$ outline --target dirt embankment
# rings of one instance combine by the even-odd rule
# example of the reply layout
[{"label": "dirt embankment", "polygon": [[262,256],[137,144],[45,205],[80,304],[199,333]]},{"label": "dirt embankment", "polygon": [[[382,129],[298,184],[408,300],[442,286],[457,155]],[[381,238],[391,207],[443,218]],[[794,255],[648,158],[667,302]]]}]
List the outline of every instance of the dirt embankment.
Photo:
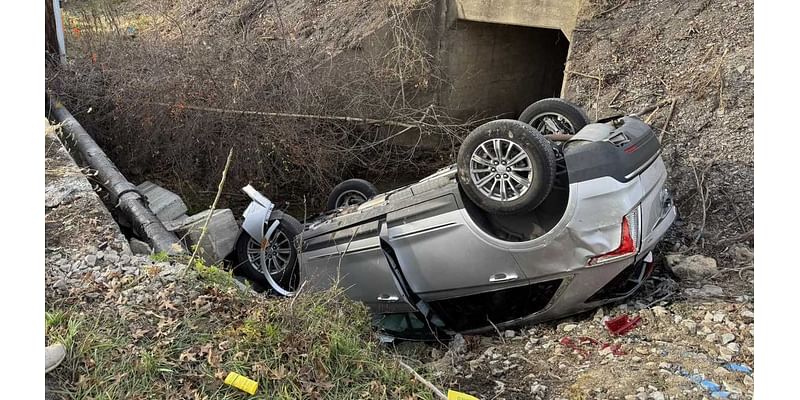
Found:
[{"label": "dirt embankment", "polygon": [[674,250],[685,251],[689,247],[732,261],[729,245],[739,243],[752,244],[753,224],[753,0],[657,0],[653,1],[593,0],[583,8],[574,36],[568,66],[569,72],[566,96],[587,107],[591,115],[605,116],[634,112],[650,105],[661,104],[657,111],[647,117],[658,130],[664,147],[664,158],[670,173],[670,182],[682,219],[677,228],[681,240]]}]

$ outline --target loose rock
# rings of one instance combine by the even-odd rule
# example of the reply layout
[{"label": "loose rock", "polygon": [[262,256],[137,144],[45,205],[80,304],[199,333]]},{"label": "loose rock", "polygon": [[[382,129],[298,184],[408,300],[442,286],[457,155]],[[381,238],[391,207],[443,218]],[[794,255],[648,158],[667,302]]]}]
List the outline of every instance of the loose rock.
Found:
[{"label": "loose rock", "polygon": [[565,324],[562,328],[563,331],[566,332],[570,332],[574,330],[577,326],[577,324]]},{"label": "loose rock", "polygon": [[721,343],[724,345],[729,343],[735,340],[735,336],[733,334],[729,333],[726,333],[721,335]]},{"label": "loose rock", "polygon": [[148,255],[152,254],[152,250],[148,244],[142,241],[135,238],[131,238],[129,242],[130,242],[130,247],[133,254],[138,255]]},{"label": "loose rock", "polygon": [[85,259],[86,264],[90,266],[94,266],[96,264],[97,260],[97,259],[96,255],[92,254],[88,254],[90,255],[85,256],[84,261]]},{"label": "loose rock", "polygon": [[671,254],[666,256],[667,263],[672,272],[682,280],[697,281],[713,276],[718,272],[717,263],[713,258],[700,255],[687,256],[679,254]]},{"label": "loose rock", "polygon": [[665,400],[665,396],[662,392],[658,391],[655,391],[649,395],[649,398],[655,400]]},{"label": "loose rock", "polygon": [[685,294],[689,297],[694,297],[709,298],[720,297],[724,296],[724,292],[722,288],[718,286],[714,285],[703,285],[703,287],[699,289],[693,288],[688,288],[684,290]]}]

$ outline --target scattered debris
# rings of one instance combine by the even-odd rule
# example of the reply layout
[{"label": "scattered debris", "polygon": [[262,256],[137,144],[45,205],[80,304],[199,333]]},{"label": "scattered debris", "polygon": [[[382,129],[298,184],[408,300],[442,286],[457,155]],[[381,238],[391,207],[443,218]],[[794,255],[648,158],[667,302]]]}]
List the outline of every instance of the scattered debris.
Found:
[{"label": "scattered debris", "polygon": [[724,368],[732,372],[741,372],[749,375],[753,373],[752,369],[745,365],[737,363],[729,363],[724,366]]},{"label": "scattered debris", "polygon": [[234,372],[230,372],[225,379],[224,383],[231,386],[241,390],[251,395],[254,395],[258,387],[258,383],[246,377]]},{"label": "scattered debris", "polygon": [[570,337],[565,337],[560,340],[559,343],[566,347],[572,349],[581,354],[584,358],[588,358],[590,355],[589,351],[582,346],[591,345],[590,349],[599,347],[600,353],[603,354],[610,354],[617,356],[625,355],[626,353],[621,350],[621,344],[616,344],[601,342],[590,337],[582,336],[577,338],[577,342]]},{"label": "scattered debris", "polygon": [[450,389],[447,394],[447,400],[478,400],[478,398],[468,394],[460,392]]},{"label": "scattered debris", "polygon": [[[240,232],[240,229],[230,209],[214,210],[208,223],[202,243],[199,246],[199,250],[198,254],[209,264],[217,263],[233,251],[235,244]],[[207,210],[191,216],[185,219],[183,225],[175,231],[182,237],[192,246],[197,245],[203,232],[203,227],[212,210]]]},{"label": "scattered debris", "polygon": [[137,189],[144,195],[147,200],[148,206],[151,210],[165,226],[169,229],[168,224],[172,221],[185,219],[188,208],[181,198],[176,194],[150,181],[145,181],[137,185]]},{"label": "scattered debris", "polygon": [[638,325],[642,318],[638,316],[631,318],[626,314],[620,316],[606,321],[605,324],[608,330],[611,334],[620,336],[624,335],[634,329]]}]

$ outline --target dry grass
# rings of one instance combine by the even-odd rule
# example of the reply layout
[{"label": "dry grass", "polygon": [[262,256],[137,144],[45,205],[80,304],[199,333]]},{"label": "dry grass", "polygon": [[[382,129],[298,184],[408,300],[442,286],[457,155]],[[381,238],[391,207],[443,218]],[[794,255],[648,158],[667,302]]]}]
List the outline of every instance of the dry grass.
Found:
[{"label": "dry grass", "polygon": [[[227,372],[234,371],[260,382],[256,397],[284,399],[311,398],[347,399],[364,398],[432,398],[429,393],[380,349],[370,326],[368,312],[364,306],[349,300],[337,289],[322,293],[304,294],[295,299],[268,299],[243,292],[234,285],[229,274],[216,268],[199,264],[182,282],[166,284],[160,281],[158,268],[152,268],[142,279],[125,279],[117,287],[105,290],[90,286],[74,290],[71,297],[48,300],[46,317],[47,335],[51,342],[62,342],[69,350],[65,362],[52,373],[59,394],[66,398],[191,398],[237,399],[249,396],[222,383]],[[144,301],[126,297],[126,290],[134,287],[144,290]],[[91,293],[99,293],[96,301],[88,300]]]}]

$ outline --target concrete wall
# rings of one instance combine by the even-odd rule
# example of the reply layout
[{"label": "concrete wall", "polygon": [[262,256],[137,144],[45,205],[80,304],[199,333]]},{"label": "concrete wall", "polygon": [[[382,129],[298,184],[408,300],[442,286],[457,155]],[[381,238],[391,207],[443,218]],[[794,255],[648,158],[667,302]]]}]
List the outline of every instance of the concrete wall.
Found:
[{"label": "concrete wall", "polygon": [[557,30],[498,24],[456,20],[442,38],[443,52],[439,55],[449,84],[441,88],[439,98],[440,104],[452,110],[456,116],[465,117],[471,115],[515,117],[528,105],[541,98],[559,96],[563,79],[563,71],[569,44],[565,37]]},{"label": "concrete wall", "polygon": [[[577,12],[582,0],[436,0],[428,8],[415,13],[410,20],[415,29],[424,39],[435,68],[428,88],[406,87],[405,94],[410,104],[421,108],[429,104],[435,104],[447,109],[451,115],[457,118],[499,116],[514,118],[529,104],[542,98],[560,95],[563,81],[563,73],[569,49],[569,38],[576,23]],[[359,60],[380,59],[394,46],[392,28],[388,23],[365,37],[357,48],[345,50],[319,65],[321,71],[328,69],[360,68],[363,64]],[[415,132],[408,137],[394,139],[401,142],[407,139],[413,146],[418,139]]]},{"label": "concrete wall", "polygon": [[581,5],[582,0],[443,0],[450,1],[451,7],[458,19],[472,21],[555,29],[561,30],[567,38],[570,38],[576,23],[577,14]]}]

